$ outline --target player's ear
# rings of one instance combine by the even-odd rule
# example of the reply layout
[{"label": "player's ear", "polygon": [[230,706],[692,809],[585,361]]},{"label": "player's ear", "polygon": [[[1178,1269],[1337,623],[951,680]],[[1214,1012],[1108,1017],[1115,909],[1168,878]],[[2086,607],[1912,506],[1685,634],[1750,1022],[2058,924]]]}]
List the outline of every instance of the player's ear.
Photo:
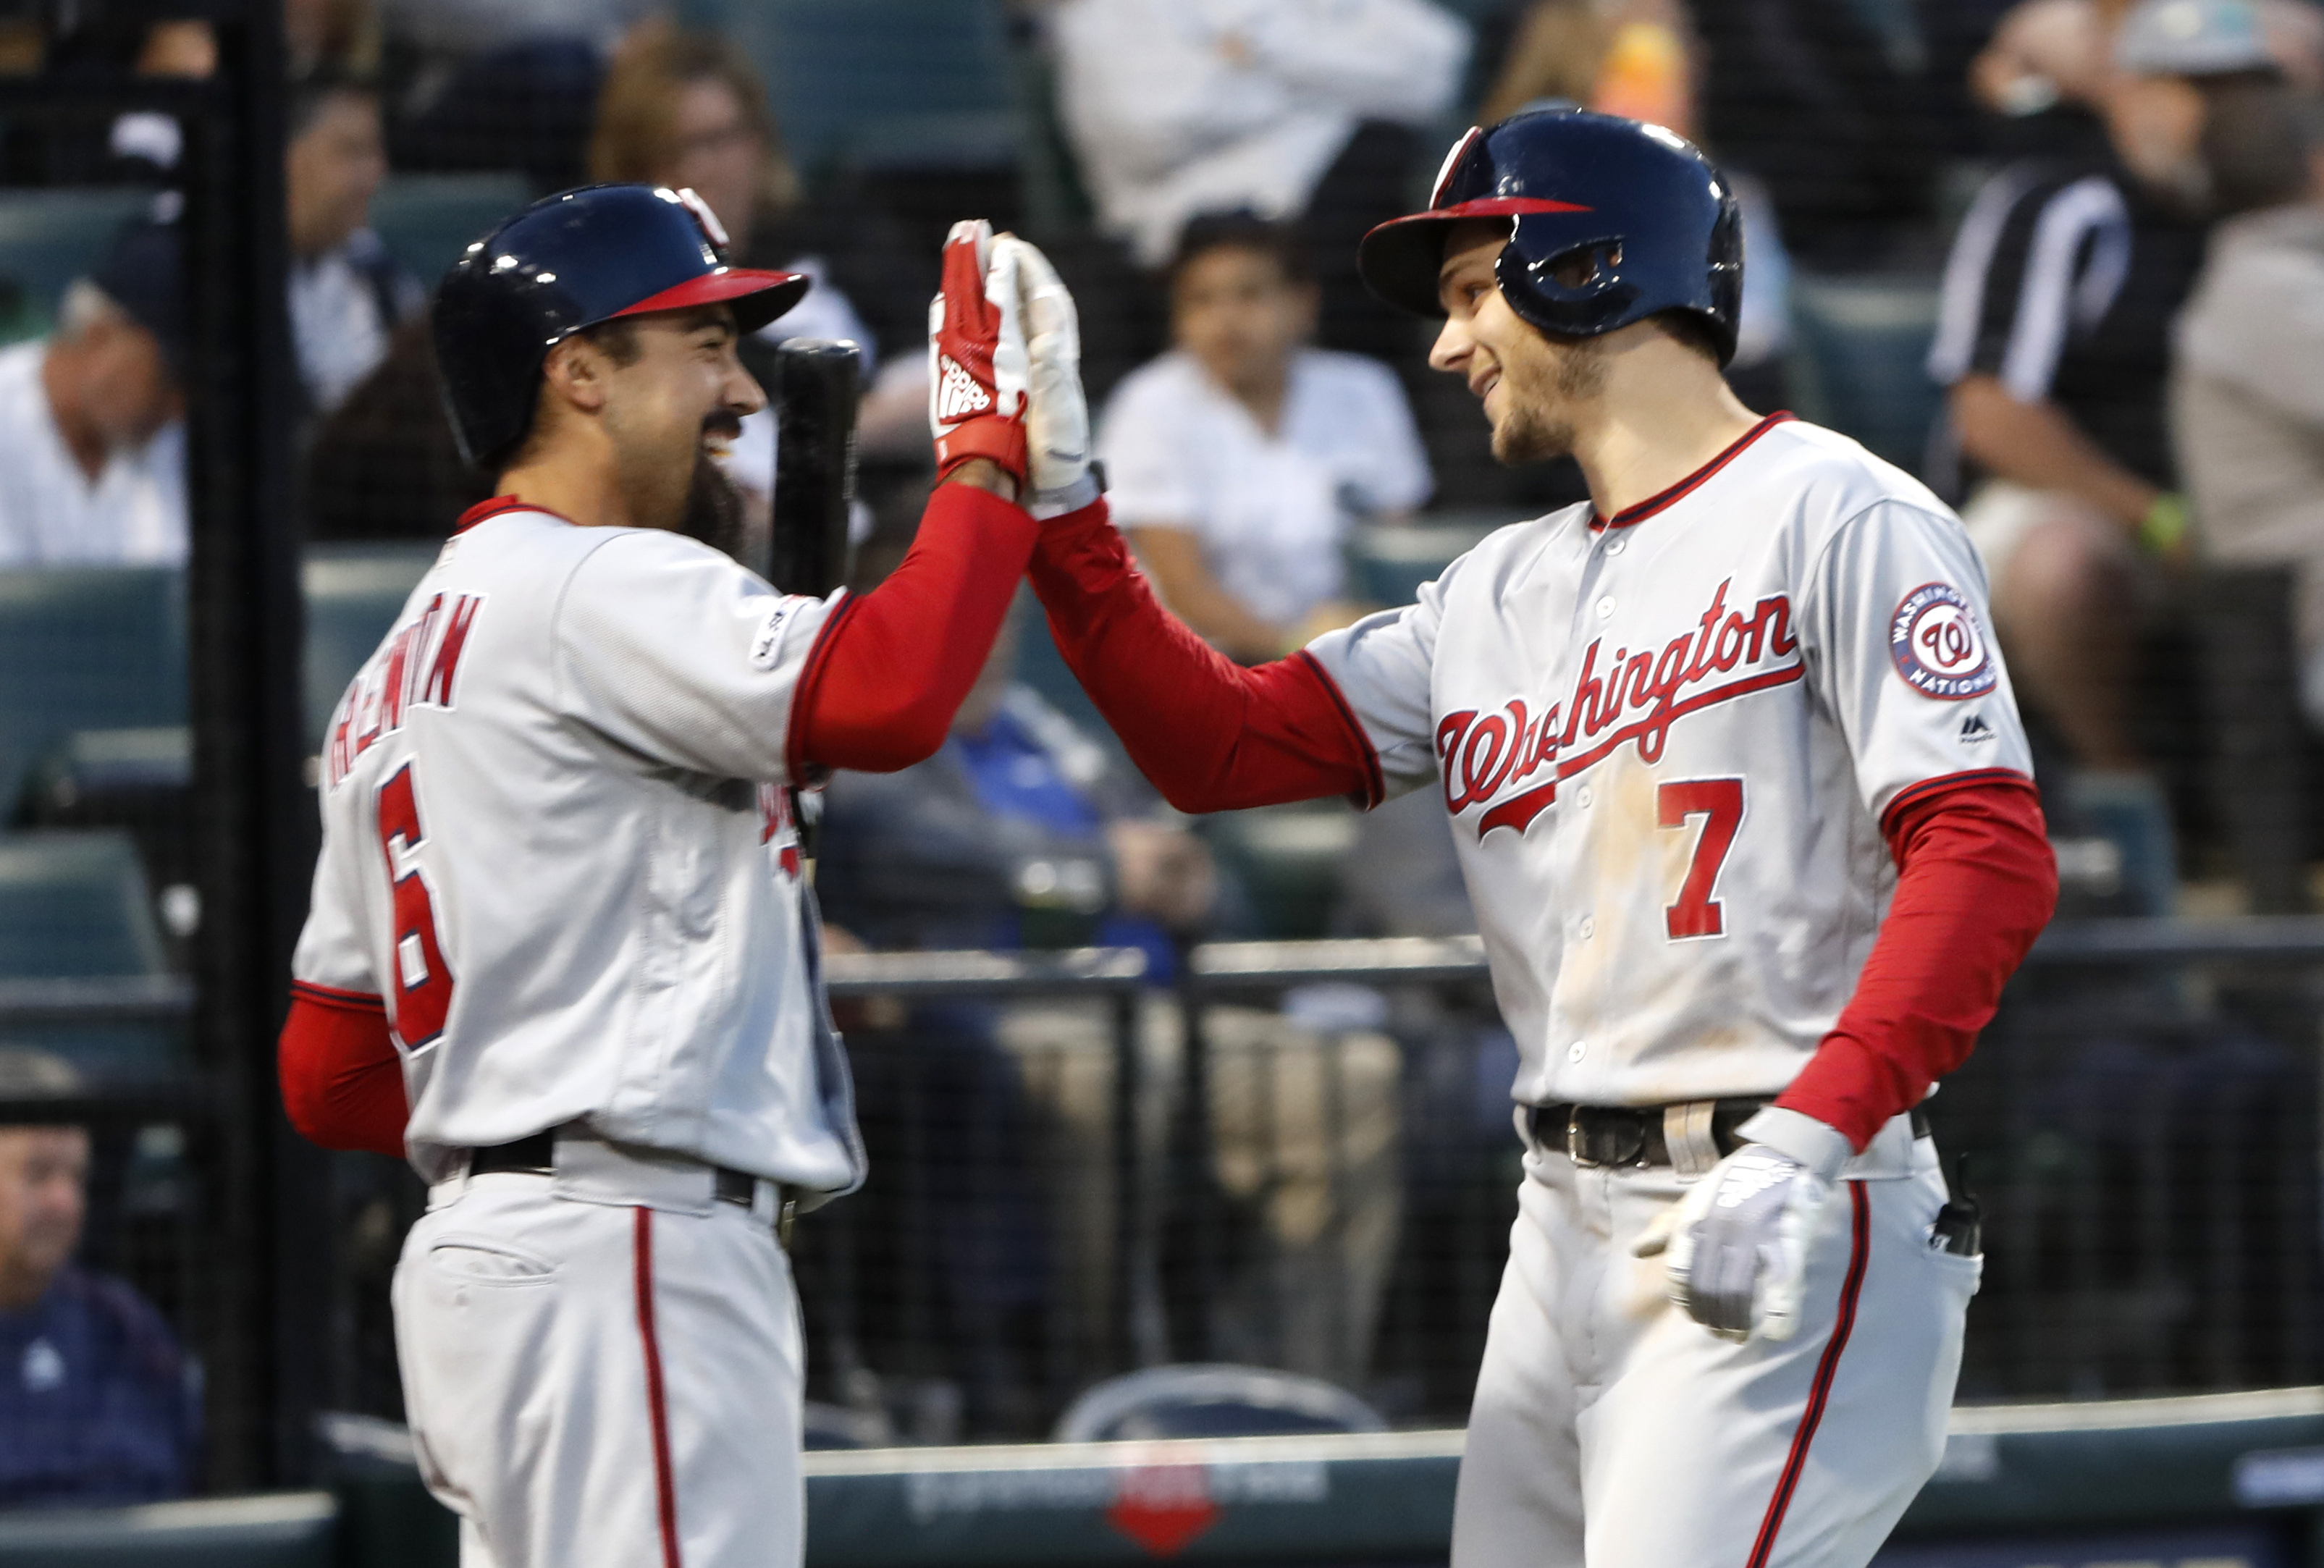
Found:
[{"label": "player's ear", "polygon": [[591,415],[604,409],[611,364],[604,349],[587,335],[578,334],[564,339],[552,347],[543,366],[543,395]]}]

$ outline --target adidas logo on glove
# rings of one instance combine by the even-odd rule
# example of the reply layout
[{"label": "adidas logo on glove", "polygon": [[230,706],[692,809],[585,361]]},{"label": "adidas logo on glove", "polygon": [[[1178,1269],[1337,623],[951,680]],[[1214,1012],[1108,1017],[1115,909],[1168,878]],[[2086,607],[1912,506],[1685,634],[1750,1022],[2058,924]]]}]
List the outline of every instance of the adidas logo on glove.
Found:
[{"label": "adidas logo on glove", "polygon": [[939,420],[950,421],[983,410],[991,405],[991,397],[972,374],[947,355],[939,358],[940,379],[936,407]]}]

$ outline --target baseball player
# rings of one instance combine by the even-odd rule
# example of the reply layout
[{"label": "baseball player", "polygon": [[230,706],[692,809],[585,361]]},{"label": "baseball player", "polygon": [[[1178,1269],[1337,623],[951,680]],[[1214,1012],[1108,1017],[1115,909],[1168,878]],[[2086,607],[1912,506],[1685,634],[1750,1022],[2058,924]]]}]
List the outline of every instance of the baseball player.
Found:
[{"label": "baseball player", "polygon": [[[1940,1457],[1967,1305],[1981,1269],[1966,1208],[1952,1207],[1916,1105],[1964,1056],[2054,900],[2054,874],[2009,684],[1990,639],[1984,576],[1956,519],[1919,484],[1834,433],[1742,408],[1720,374],[1733,348],[1742,259],[1731,189],[1692,145],[1658,126],[1557,110],[1468,133],[1446,161],[1428,210],[1375,229],[1360,257],[1377,292],[1444,322],[1431,359],[1480,397],[1501,462],[1576,457],[1592,501],[1494,533],[1401,608],[1321,637],[1290,659],[1242,669],[1204,647],[1157,604],[1099,503],[1045,530],[1031,569],[1061,650],[1143,769],[1179,808],[1202,812],[1338,794],[1367,806],[1423,785],[1441,789],[1520,1068],[1514,1090],[1527,1173],[1475,1396],[1453,1530],[1455,1568],[1729,1568],[1866,1563]],[[1030,374],[1035,450],[1076,384],[1037,346]]]},{"label": "baseball player", "polygon": [[816,918],[801,866],[789,792],[835,768],[893,770],[931,755],[985,657],[1029,554],[1037,525],[1015,500],[1026,461],[1016,262],[981,223],[954,228],[931,323],[939,482],[908,557],[875,593],[789,598],[682,529],[741,419],[763,404],[734,347],[806,291],[802,278],[728,267],[715,219],[690,191],[603,185],[542,200],[471,247],[443,281],[432,318],[448,408],[466,455],[498,478],[499,496],[469,511],[335,713],[322,758],[323,844],[280,1054],[285,1102],[296,1126],[323,1144],[407,1154],[432,1190],[399,1265],[392,1295],[409,1418],[427,1482],[463,1519],[464,1563],[510,1568],[761,1568],[800,1561],[802,1337],[779,1226],[788,1212],[853,1187],[864,1174],[847,1070],[819,988]]}]

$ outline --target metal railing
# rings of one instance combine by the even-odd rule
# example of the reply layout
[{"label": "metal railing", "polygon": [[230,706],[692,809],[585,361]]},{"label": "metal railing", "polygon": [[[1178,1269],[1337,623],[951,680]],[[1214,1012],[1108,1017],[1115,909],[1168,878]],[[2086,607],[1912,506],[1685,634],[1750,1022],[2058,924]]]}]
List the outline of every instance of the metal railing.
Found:
[{"label": "metal railing", "polygon": [[[1987,1206],[1987,1284],[1974,1310],[1964,1397],[2023,1397],[2236,1388],[2308,1380],[2324,1371],[2319,1249],[2317,1049],[2324,1027],[2324,918],[2282,917],[2210,922],[2095,921],[2054,927],[2038,943],[1979,1051],[1930,1104],[1941,1147],[1970,1155],[1969,1180]],[[1230,1178],[1268,1150],[1220,1146],[1217,1118],[1239,1093],[1294,1081],[1235,1065],[1218,1035],[1226,1009],[1314,986],[1365,986],[1395,997],[1462,998],[1469,1033],[1421,1039],[1391,1020],[1405,1089],[1397,1108],[1404,1196],[1379,1362],[1394,1414],[1443,1416],[1471,1370],[1513,1205],[1515,1144],[1488,1115],[1499,1073],[1482,943],[1459,938],[1210,944],[1185,951],[1174,990],[1149,985],[1144,955],[1131,949],[832,955],[825,974],[835,1007],[900,1004],[904,1020],[853,1040],[892,1100],[942,1095],[959,1070],[959,1036],[927,1040],[921,1020],[998,1016],[1022,1004],[1079,1002],[1098,1022],[1064,1048],[1103,1090],[1102,1162],[1028,1167],[1036,1210],[1087,1198],[1074,1185],[1109,1185],[1103,1322],[1075,1324],[1047,1260],[1051,1340],[1074,1338],[1084,1350],[1048,1351],[1023,1408],[998,1429],[1027,1433],[1074,1391],[1108,1371],[1233,1352],[1218,1326],[1222,1295],[1270,1235],[1259,1218],[1288,1181],[1272,1167]],[[911,1172],[964,1158],[944,1139],[982,1139],[994,1158],[1020,1159],[1032,1131],[978,1111],[954,1129],[934,1122],[876,1156],[875,1180],[906,1181],[899,1209],[839,1204],[801,1226],[810,1333],[838,1348],[828,1365],[868,1364],[853,1326],[885,1311],[908,1345],[941,1339],[947,1310],[934,1294],[916,1306],[890,1297],[935,1288],[944,1195]],[[0,1027],[182,1019],[193,1004],[182,982],[139,979],[0,982]],[[197,1081],[0,1104],[0,1121],[200,1121],[215,1097]],[[1477,1116],[1450,1130],[1425,1126],[1414,1085],[1430,1075],[1476,1089]],[[1315,1197],[1331,1215],[1316,1243],[1329,1250],[1360,1208],[1333,1154]],[[853,1268],[849,1248],[903,1248],[882,1284]],[[1311,1081],[1327,1099],[1347,1081],[1329,1040]],[[1327,1150],[1345,1105],[1318,1111]]]}]

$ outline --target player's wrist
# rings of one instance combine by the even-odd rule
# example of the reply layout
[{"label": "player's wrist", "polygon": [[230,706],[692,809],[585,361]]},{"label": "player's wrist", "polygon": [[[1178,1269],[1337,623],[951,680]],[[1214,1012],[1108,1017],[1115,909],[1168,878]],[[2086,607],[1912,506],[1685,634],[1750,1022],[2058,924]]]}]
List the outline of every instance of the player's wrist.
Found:
[{"label": "player's wrist", "polygon": [[1829,1183],[1836,1178],[1856,1152],[1846,1134],[1807,1113],[1771,1104],[1761,1109],[1738,1129],[1737,1137],[1782,1154]]},{"label": "player's wrist", "polygon": [[973,457],[962,459],[939,479],[939,484],[958,484],[984,491],[1012,503],[1019,503],[1021,487],[1018,477],[991,457]]}]

